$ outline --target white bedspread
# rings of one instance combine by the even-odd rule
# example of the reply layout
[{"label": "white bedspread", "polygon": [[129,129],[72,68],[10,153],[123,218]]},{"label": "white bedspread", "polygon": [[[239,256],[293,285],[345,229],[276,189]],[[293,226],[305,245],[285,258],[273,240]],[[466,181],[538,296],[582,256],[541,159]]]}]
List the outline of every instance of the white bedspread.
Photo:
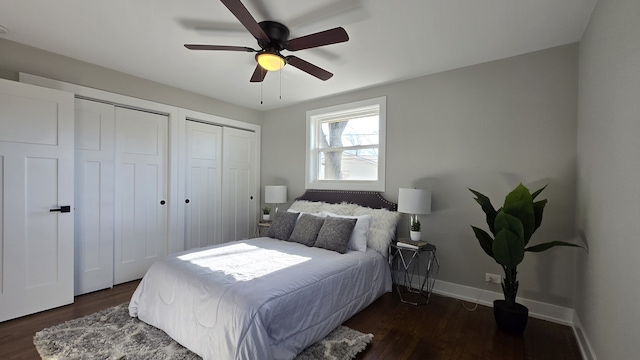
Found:
[{"label": "white bedspread", "polygon": [[391,291],[391,278],[386,258],[370,248],[366,253],[351,251],[345,254],[269,238],[256,238],[172,255],[153,264],[135,291],[129,306],[130,315],[163,330],[174,339],[205,359],[292,359],[306,347],[321,339],[344,321],[367,306],[385,292]]}]

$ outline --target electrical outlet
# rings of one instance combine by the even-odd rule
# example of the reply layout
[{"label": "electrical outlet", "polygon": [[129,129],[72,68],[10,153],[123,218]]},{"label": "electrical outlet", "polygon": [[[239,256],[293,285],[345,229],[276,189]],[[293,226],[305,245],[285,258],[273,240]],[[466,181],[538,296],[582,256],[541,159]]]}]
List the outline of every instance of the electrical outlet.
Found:
[{"label": "electrical outlet", "polygon": [[490,273],[486,273],[485,276],[485,281],[488,282],[498,284],[500,284],[502,279],[501,275],[492,274]]}]

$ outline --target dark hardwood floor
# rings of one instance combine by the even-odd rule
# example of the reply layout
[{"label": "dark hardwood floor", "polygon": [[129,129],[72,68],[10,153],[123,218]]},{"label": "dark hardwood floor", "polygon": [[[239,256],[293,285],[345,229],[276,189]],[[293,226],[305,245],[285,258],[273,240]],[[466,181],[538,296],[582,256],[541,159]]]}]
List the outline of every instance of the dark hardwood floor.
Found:
[{"label": "dark hardwood floor", "polygon": [[[392,359],[448,359],[528,359],[581,359],[579,349],[571,328],[537,319],[530,318],[523,336],[511,336],[498,331],[494,323],[492,309],[481,305],[473,312],[466,311],[459,300],[433,295],[429,304],[420,307],[401,303],[392,292],[384,295],[370,306],[346,322],[345,325],[362,332],[374,334],[374,338],[365,351],[358,355],[357,360]],[[76,297],[74,304],[9,321],[0,323],[0,359],[39,359],[32,340],[36,331],[128,301],[139,282],[135,281],[104,290]]]}]

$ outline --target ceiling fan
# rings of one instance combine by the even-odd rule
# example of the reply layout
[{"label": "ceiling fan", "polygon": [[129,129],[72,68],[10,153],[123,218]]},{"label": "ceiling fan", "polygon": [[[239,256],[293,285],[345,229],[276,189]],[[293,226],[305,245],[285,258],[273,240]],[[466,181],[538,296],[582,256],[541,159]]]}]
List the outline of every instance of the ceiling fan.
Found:
[{"label": "ceiling fan", "polygon": [[339,27],[289,40],[289,29],[281,23],[273,21],[263,21],[258,24],[240,0],[220,0],[256,39],[260,47],[260,51],[249,47],[218,45],[207,45],[185,44],[186,48],[192,50],[210,50],[256,52],[255,57],[258,63],[249,82],[262,82],[268,71],[276,71],[288,64],[324,81],[330,79],[334,74],[291,54],[287,56],[280,55],[282,50],[295,51],[349,41],[349,37],[344,28]]}]

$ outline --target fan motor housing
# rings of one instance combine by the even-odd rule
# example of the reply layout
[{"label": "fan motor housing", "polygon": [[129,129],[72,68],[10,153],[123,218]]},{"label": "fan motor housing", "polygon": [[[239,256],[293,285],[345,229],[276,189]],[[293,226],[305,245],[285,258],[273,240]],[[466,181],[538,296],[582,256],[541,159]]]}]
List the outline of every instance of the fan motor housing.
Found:
[{"label": "fan motor housing", "polygon": [[285,45],[289,38],[290,33],[288,28],[284,25],[278,22],[272,21],[263,21],[259,23],[260,26],[270,39],[269,42],[262,40],[257,40],[260,47],[266,50],[271,50],[280,51],[284,49]]}]

